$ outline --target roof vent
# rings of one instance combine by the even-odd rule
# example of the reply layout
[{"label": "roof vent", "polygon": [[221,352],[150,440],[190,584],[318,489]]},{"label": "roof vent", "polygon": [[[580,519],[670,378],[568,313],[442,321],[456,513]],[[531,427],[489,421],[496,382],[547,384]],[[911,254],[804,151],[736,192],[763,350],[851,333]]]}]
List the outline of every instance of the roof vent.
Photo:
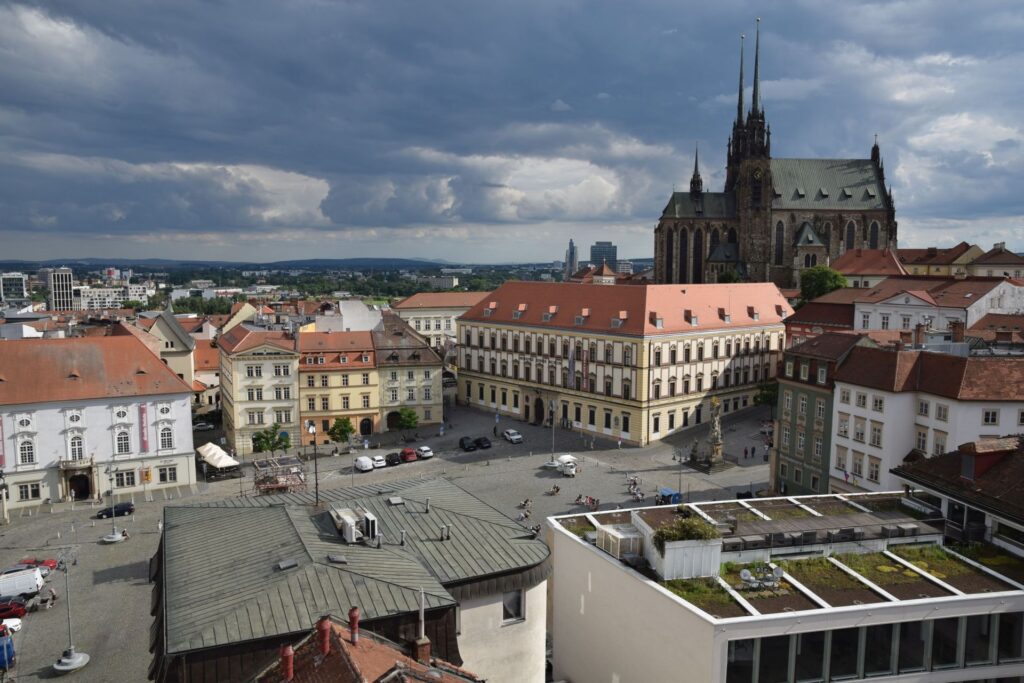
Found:
[{"label": "roof vent", "polygon": [[870,187],[866,189],[866,193],[868,197],[874,198],[876,195],[874,189]]},{"label": "roof vent", "polygon": [[73,370],[69,373],[68,378],[71,379],[78,379],[80,378],[80,374],[77,370]]},{"label": "roof vent", "polygon": [[496,309],[498,305],[496,301],[492,301],[488,303],[488,308],[491,309]]},{"label": "roof vent", "polygon": [[393,506],[402,505],[404,504],[404,499],[399,496],[388,497],[388,504]]},{"label": "roof vent", "polygon": [[298,565],[297,561],[293,559],[287,559],[279,562],[276,566],[278,570],[283,571],[290,569],[296,568]]},{"label": "roof vent", "polygon": [[796,189],[796,193],[798,197],[803,198],[805,197],[805,192],[803,188],[801,187],[797,187]]},{"label": "roof vent", "polygon": [[628,311],[626,310],[620,310],[618,314],[618,318],[622,320],[627,320],[628,318]]},{"label": "roof vent", "polygon": [[842,194],[843,198],[852,198],[853,196],[852,192],[848,187],[844,187],[842,190]]},{"label": "roof vent", "polygon": [[328,561],[333,564],[347,564],[348,562],[347,558],[341,554],[328,554],[327,557]]},{"label": "roof vent", "polygon": [[526,303],[522,303],[518,305],[517,310],[519,311],[523,311],[527,310],[528,306]]},{"label": "roof vent", "polygon": [[822,197],[829,197],[829,191],[825,188],[820,186],[819,191],[819,192]]}]

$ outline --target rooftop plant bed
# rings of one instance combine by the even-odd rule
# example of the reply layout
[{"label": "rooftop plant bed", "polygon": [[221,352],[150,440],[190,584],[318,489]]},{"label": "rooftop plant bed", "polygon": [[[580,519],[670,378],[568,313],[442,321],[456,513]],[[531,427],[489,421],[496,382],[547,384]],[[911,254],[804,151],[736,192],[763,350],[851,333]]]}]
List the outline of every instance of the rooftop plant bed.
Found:
[{"label": "rooftop plant bed", "polygon": [[840,500],[835,500],[822,499],[804,502],[807,505],[824,516],[837,516],[857,514],[863,512],[852,505]]},{"label": "rooftop plant bed", "polygon": [[756,609],[763,614],[819,609],[819,606],[801,593],[796,588],[786,581],[780,581],[777,588],[770,588],[752,589],[745,586],[740,574],[745,567],[756,574],[765,570],[763,565],[741,565],[726,562],[721,567],[720,576]]},{"label": "rooftop plant bed", "polygon": [[910,600],[928,597],[944,597],[951,594],[912,570],[892,560],[881,553],[851,553],[835,556],[838,560],[894,596],[902,600]]},{"label": "rooftop plant bed", "polygon": [[975,543],[967,545],[955,545],[950,548],[954,551],[987,567],[1019,583],[1024,583],[1024,559],[1008,552],[997,546],[987,543]]},{"label": "rooftop plant bed", "polygon": [[715,579],[701,578],[697,579],[676,579],[664,582],[664,586],[678,596],[702,610],[717,618],[747,616],[748,614]]},{"label": "rooftop plant bed", "polygon": [[757,502],[752,505],[759,511],[774,520],[801,518],[814,516],[811,513],[797,505],[787,502]]},{"label": "rooftop plant bed", "polygon": [[880,513],[890,512],[921,520],[939,518],[941,514],[926,514],[901,503],[902,496],[863,496],[861,497],[850,497],[852,501],[868,509],[873,512]]},{"label": "rooftop plant bed", "polygon": [[663,555],[666,543],[675,541],[698,540],[710,540],[719,538],[719,534],[715,527],[695,514],[688,517],[681,517],[659,528],[653,535],[653,541],[659,553]]},{"label": "rooftop plant bed", "polygon": [[891,547],[890,551],[926,572],[966,593],[998,592],[1013,589],[1013,587],[977,569],[947,553],[941,546],[934,544],[926,545],[903,545]]},{"label": "rooftop plant bed", "polygon": [[823,557],[805,559],[779,562],[786,572],[832,606],[846,606],[882,602],[886,600]]},{"label": "rooftop plant bed", "polygon": [[761,518],[751,511],[738,503],[726,502],[728,503],[706,504],[700,505],[700,509],[720,523],[724,523],[728,517],[734,517],[739,522],[760,520]]},{"label": "rooftop plant bed", "polygon": [[584,517],[574,517],[576,518],[566,519],[561,521],[563,528],[583,539],[587,533],[596,531],[596,528]]}]

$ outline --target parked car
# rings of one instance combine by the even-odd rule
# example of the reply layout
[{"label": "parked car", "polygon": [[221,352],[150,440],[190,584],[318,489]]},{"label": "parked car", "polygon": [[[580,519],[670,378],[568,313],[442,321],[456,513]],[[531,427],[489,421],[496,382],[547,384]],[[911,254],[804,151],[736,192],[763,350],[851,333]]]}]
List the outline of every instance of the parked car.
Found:
[{"label": "parked car", "polygon": [[502,432],[503,438],[509,442],[515,444],[522,443],[523,439],[522,435],[516,430],[512,429],[507,429]]},{"label": "parked car", "polygon": [[116,503],[113,507],[109,506],[109,505],[99,510],[97,514],[97,518],[104,519],[110,518],[111,516],[116,517],[129,515],[135,513],[135,507],[133,503],[129,502]]},{"label": "parked car", "polygon": [[477,447],[481,449],[487,449],[491,448],[491,441],[486,437],[478,437],[474,442]]},{"label": "parked car", "polygon": [[213,424],[206,422],[198,422],[193,424],[193,431],[210,431],[215,429],[215,426]]},{"label": "parked car", "polygon": [[22,627],[22,622],[20,618],[5,618],[2,622],[3,627],[9,632],[12,633],[20,631]]},{"label": "parked car", "polygon": [[372,456],[372,462],[374,468],[382,468],[387,466],[386,460],[384,456],[379,454]]},{"label": "parked car", "polygon": [[40,572],[42,577],[46,577],[50,575],[51,570],[48,566],[42,565],[38,566],[36,565],[24,564],[20,564],[13,565],[0,571],[0,575],[2,575],[32,569],[38,569]]},{"label": "parked car", "polygon": [[364,472],[371,471],[374,469],[374,464],[370,457],[364,456],[360,456],[355,459],[354,468]]},{"label": "parked car", "polygon": [[422,446],[416,449],[416,451],[419,459],[426,459],[434,457],[434,453],[430,447],[426,446]]},{"label": "parked car", "polygon": [[18,564],[23,564],[33,566],[46,566],[52,570],[57,568],[58,564],[55,559],[47,559],[35,557],[30,557],[19,560]]},{"label": "parked car", "polygon": [[0,594],[18,596],[19,600],[25,597],[30,597],[35,595],[42,589],[44,582],[42,575],[38,568],[23,569],[9,573],[0,574]]},{"label": "parked car", "polygon": [[24,603],[14,602],[10,602],[6,603],[0,603],[0,619],[17,618],[24,617],[27,611]]},{"label": "parked car", "polygon": [[399,452],[393,452],[388,454],[384,457],[388,466],[392,466],[399,465],[403,462],[401,456]]},{"label": "parked car", "polygon": [[459,446],[463,451],[468,452],[475,451],[477,447],[474,441],[471,437],[462,437],[459,442]]},{"label": "parked car", "polygon": [[416,451],[412,447],[407,447],[402,449],[400,455],[403,462],[414,462],[418,460],[418,456]]}]

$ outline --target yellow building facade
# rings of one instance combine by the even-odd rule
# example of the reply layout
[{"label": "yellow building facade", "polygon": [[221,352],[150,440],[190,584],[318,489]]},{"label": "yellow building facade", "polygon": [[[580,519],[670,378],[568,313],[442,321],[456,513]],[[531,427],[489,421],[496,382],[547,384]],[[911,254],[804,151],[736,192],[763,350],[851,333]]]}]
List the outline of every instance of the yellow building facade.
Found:
[{"label": "yellow building facade", "polygon": [[[367,332],[303,332],[298,335],[300,352],[299,371],[299,410],[303,432],[301,443],[306,445],[331,443],[328,431],[337,419],[349,419],[354,430],[354,436],[367,436],[379,431],[380,384],[371,334]],[[316,427],[315,436],[308,432],[309,420]]]}]

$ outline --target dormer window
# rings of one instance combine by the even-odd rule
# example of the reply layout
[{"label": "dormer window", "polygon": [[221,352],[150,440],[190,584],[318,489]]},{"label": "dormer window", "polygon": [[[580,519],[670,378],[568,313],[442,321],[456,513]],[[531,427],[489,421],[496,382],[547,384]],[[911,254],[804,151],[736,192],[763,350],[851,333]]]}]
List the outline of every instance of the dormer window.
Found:
[{"label": "dormer window", "polygon": [[623,325],[623,320],[619,318],[612,318],[611,321],[611,327],[614,328],[619,328]]},{"label": "dormer window", "polygon": [[514,320],[517,320],[521,318],[522,312],[523,311],[518,310],[514,311],[512,316]]},{"label": "dormer window", "polygon": [[542,316],[542,320],[545,322],[549,322],[553,319],[554,313],[549,312],[545,312]]},{"label": "dormer window", "polygon": [[492,312],[492,309],[488,308],[483,311],[484,318],[485,317],[490,317]]},{"label": "dormer window", "polygon": [[580,315],[576,316],[574,320],[575,325],[583,325],[586,321],[586,320],[585,316]]}]

